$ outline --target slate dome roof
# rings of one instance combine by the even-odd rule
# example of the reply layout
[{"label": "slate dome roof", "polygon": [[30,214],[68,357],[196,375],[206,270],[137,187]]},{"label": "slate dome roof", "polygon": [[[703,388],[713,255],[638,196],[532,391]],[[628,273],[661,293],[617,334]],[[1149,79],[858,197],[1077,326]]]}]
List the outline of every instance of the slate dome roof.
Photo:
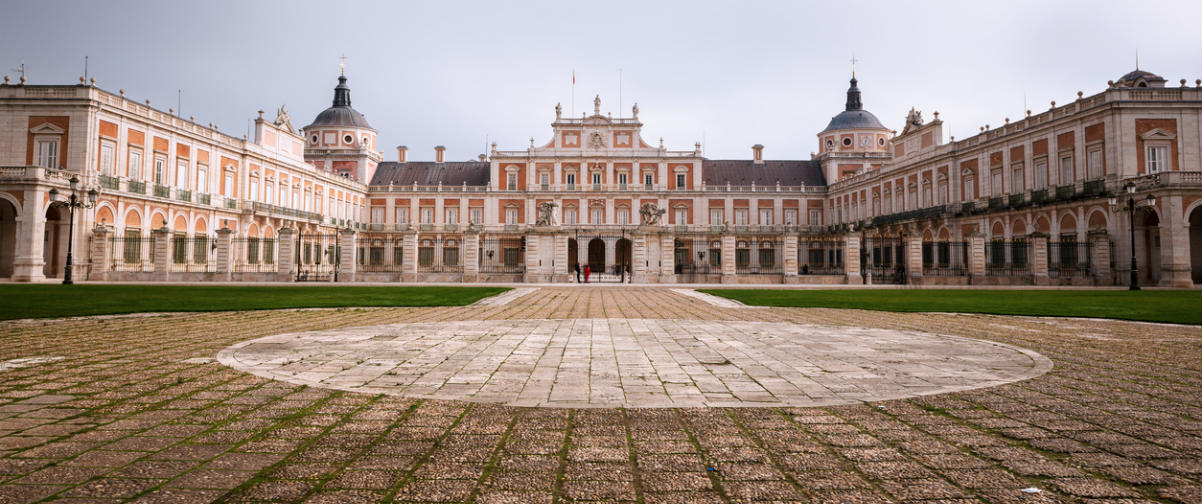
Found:
[{"label": "slate dome roof", "polygon": [[858,81],[853,76],[850,82],[845,110],[832,118],[822,133],[833,130],[850,129],[887,129],[874,114],[863,109],[861,98],[861,93],[857,85]]},{"label": "slate dome roof", "polygon": [[336,87],[332,106],[319,113],[311,124],[303,129],[308,130],[314,127],[327,126],[343,126],[373,129],[362,114],[351,107],[350,90],[346,83],[346,77],[339,75],[339,83]]}]

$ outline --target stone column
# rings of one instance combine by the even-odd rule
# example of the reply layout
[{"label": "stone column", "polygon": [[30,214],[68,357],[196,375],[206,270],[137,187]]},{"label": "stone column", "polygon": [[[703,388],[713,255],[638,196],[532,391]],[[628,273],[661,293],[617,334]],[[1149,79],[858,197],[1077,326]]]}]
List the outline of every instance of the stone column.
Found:
[{"label": "stone column", "polygon": [[906,238],[906,252],[907,261],[906,268],[909,279],[909,283],[918,285],[923,283],[923,255],[922,257],[923,241],[921,235],[917,234],[912,234]]},{"label": "stone column", "polygon": [[671,233],[662,233],[660,237],[661,268],[660,273],[662,283],[676,283],[675,268],[675,260],[674,256],[675,248],[675,235]]},{"label": "stone column", "polygon": [[234,261],[233,254],[237,252],[233,250],[232,242],[233,232],[230,228],[223,227],[216,231],[217,236],[216,240],[215,263],[215,271],[217,279],[223,281],[230,281],[232,278],[231,267]]},{"label": "stone column", "polygon": [[155,272],[153,278],[156,280],[165,281],[169,280],[171,262],[171,232],[166,226],[152,230],[152,234],[154,251],[154,262]]},{"label": "stone column", "polygon": [[540,263],[539,250],[539,242],[541,237],[539,234],[528,232],[526,235],[526,247],[525,254],[526,270],[523,281],[529,283],[539,282],[543,274],[543,267]]},{"label": "stone column", "polygon": [[109,227],[101,225],[94,228],[92,232],[92,240],[89,254],[92,267],[88,276],[88,280],[94,280],[105,281],[109,280],[112,230]]},{"label": "stone column", "polygon": [[784,237],[782,255],[784,283],[797,283],[798,279],[798,236],[790,234]]},{"label": "stone column", "polygon": [[569,263],[568,252],[568,236],[566,232],[556,232],[553,236],[554,242],[553,259],[553,282],[567,282],[570,274],[568,270]]},{"label": "stone column", "polygon": [[1048,285],[1050,281],[1048,274],[1048,235],[1039,232],[1030,234],[1029,241],[1031,249],[1031,257],[1030,261],[1035,285]]},{"label": "stone column", "polygon": [[405,282],[417,282],[418,254],[418,244],[416,231],[409,230],[403,234],[402,241],[403,252],[401,281]]},{"label": "stone column", "polygon": [[12,280],[16,282],[35,282],[44,280],[44,261],[43,256],[45,224],[45,210],[41,207],[46,197],[46,192],[39,188],[35,188],[24,192],[24,198],[16,223],[15,235],[16,242]]},{"label": "stone column", "polygon": [[727,233],[722,235],[721,240],[721,261],[722,283],[737,283],[736,262],[736,237],[732,234]]},{"label": "stone column", "polygon": [[849,234],[844,237],[843,259],[846,282],[848,284],[858,285],[863,283],[863,278],[861,275],[861,266],[860,257],[861,239],[859,234]]},{"label": "stone column", "polygon": [[1091,246],[1091,267],[1095,282],[1095,285],[1104,286],[1113,285],[1114,281],[1113,272],[1110,264],[1111,260],[1109,235],[1107,231],[1103,229],[1089,231],[1087,235]]},{"label": "stone column", "polygon": [[968,255],[968,265],[969,280],[970,284],[981,284],[985,278],[985,243],[984,236],[980,233],[974,232],[966,240],[969,248]]},{"label": "stone column", "polygon": [[645,231],[641,229],[631,236],[632,246],[632,282],[641,283],[648,282],[649,259],[648,250],[648,237]]},{"label": "stone column", "polygon": [[276,281],[287,282],[295,281],[296,277],[296,230],[289,227],[279,228],[277,235],[277,268]]},{"label": "stone column", "polygon": [[463,236],[463,282],[479,282],[480,250],[480,237],[479,232],[473,229],[466,232]]},{"label": "stone column", "polygon": [[1189,224],[1185,216],[1182,196],[1170,194],[1159,198],[1156,203],[1162,220],[1159,225],[1160,237],[1160,265],[1161,271],[1159,286],[1175,288],[1193,288],[1190,253]]},{"label": "stone column", "polygon": [[338,277],[338,282],[355,282],[357,273],[357,232],[351,228],[346,228],[339,231],[339,244],[340,248],[339,252]]}]

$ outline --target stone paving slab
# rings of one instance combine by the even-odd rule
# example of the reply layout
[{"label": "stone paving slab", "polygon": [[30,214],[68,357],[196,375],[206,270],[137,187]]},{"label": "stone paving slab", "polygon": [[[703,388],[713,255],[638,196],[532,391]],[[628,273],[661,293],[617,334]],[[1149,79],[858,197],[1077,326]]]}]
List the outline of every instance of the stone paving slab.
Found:
[{"label": "stone paving slab", "polygon": [[[504,306],[255,311],[0,322],[0,361],[59,355],[63,359],[0,372],[0,425],[0,502],[393,502],[556,503],[579,502],[698,503],[775,502],[851,502],[1140,504],[1202,501],[1202,328],[1114,321],[787,308],[723,308],[657,287],[544,287]],[[273,335],[399,324],[438,324],[465,321],[560,321],[538,337],[565,339],[559,354],[546,355],[547,363],[596,351],[567,321],[611,319],[773,323],[937,334],[1010,345],[1043,354],[1055,366],[1042,375],[1002,385],[894,400],[815,407],[705,408],[545,408],[352,392],[292,384],[235,370],[212,360],[218,352],[237,343]],[[650,393],[654,377],[672,391],[726,354],[691,354],[683,349],[698,364],[660,375],[656,358],[634,361],[629,390]],[[446,384],[465,388],[486,371],[458,358],[441,364]],[[724,387],[718,372],[713,379],[694,379],[696,389],[709,400],[731,400],[743,387]],[[526,369],[531,382],[555,382],[556,374]],[[627,382],[596,392],[607,397],[625,392]],[[747,373],[779,372],[777,367],[747,365]],[[590,367],[563,367],[592,379]],[[611,349],[614,359],[639,356]],[[764,378],[765,389],[781,384]]]},{"label": "stone paving slab", "polygon": [[808,325],[782,322],[629,319],[546,319],[542,320],[478,320],[374,326],[276,335],[239,343],[218,353],[220,363],[257,375],[296,384],[366,393],[544,407],[718,407],[823,406],[895,399],[995,386],[1037,376],[1050,370],[1053,363],[1038,353],[1006,344],[914,331]]}]

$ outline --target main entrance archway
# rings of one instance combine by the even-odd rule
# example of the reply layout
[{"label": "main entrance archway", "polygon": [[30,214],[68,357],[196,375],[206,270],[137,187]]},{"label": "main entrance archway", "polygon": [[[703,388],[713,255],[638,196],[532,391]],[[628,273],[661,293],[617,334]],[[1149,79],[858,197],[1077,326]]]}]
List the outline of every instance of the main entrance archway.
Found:
[{"label": "main entrance archway", "polygon": [[592,272],[601,273],[606,271],[605,250],[605,242],[600,238],[593,238],[588,243],[588,249],[587,264]]},{"label": "main entrance archway", "polygon": [[0,278],[7,278],[12,276],[14,267],[16,244],[16,224],[17,208],[8,200],[0,199]]}]

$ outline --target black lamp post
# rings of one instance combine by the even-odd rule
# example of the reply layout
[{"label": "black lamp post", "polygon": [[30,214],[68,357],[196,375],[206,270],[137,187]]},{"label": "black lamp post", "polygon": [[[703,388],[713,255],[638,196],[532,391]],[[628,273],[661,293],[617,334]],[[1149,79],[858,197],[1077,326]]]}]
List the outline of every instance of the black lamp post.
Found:
[{"label": "black lamp post", "polygon": [[[1129,228],[1131,247],[1131,262],[1129,290],[1140,290],[1135,244],[1134,221],[1135,201],[1134,194],[1137,188],[1133,182],[1128,182],[1124,187],[1125,191],[1128,195],[1127,206],[1127,211],[1129,219]],[[1118,202],[1116,197],[1112,196],[1109,199],[1109,203],[1112,209],[1118,209]],[[1147,196],[1148,204],[1154,204],[1156,198],[1152,193]]]},{"label": "black lamp post", "polygon": [[[86,201],[78,196],[78,186],[79,180],[77,176],[73,176],[70,180],[70,192],[66,200],[57,201],[69,208],[69,220],[67,253],[62,284],[67,285],[73,284],[72,272],[73,266],[73,229],[75,208],[91,208],[95,206],[99,194],[94,187],[86,192]],[[57,189],[51,189],[49,193],[51,201],[55,201],[58,195]]]}]

